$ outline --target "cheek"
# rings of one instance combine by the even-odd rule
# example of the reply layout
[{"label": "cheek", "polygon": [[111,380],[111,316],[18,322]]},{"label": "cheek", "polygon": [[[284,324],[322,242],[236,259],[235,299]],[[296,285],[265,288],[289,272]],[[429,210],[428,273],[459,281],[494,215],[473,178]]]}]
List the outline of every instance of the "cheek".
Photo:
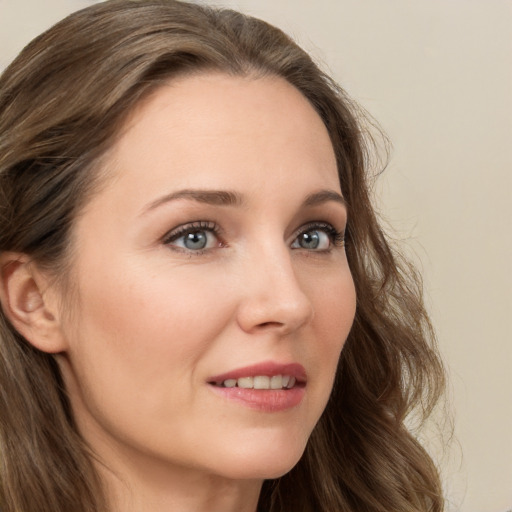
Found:
[{"label": "cheek", "polygon": [[136,267],[117,274],[112,272],[105,276],[101,276],[82,287],[80,311],[84,326],[95,329],[109,337],[114,346],[119,345],[124,349],[130,344],[130,348],[137,352],[152,350],[168,350],[174,353],[177,348],[179,352],[193,351],[197,346],[190,340],[202,340],[201,333],[210,329],[214,332],[222,323],[223,319],[220,311],[226,308],[218,291],[222,283],[221,277],[214,273],[207,276],[178,271],[149,273],[142,269]]},{"label": "cheek", "polygon": [[[208,278],[184,272],[172,272],[156,271],[149,273],[137,266],[129,268],[111,265],[110,272],[89,272],[81,282],[78,323],[71,330],[69,355],[73,368],[83,392],[88,394],[89,398],[118,406],[124,401],[128,409],[132,399],[144,395],[144,407],[154,411],[160,407],[159,401],[171,393],[175,401],[185,405],[190,399],[189,390],[197,376],[196,372],[197,364],[212,347],[213,342],[231,314],[231,306],[218,291],[222,283],[218,273],[211,273]],[[173,382],[183,383],[182,389],[173,391]]]},{"label": "cheek", "polygon": [[315,334],[315,343],[307,346],[314,364],[315,370],[318,374],[323,387],[323,393],[328,396],[331,390],[340,354],[352,326],[356,308],[356,295],[353,280],[347,266],[344,271],[333,275],[329,279],[325,279],[320,286],[318,282],[309,284],[309,294],[314,305],[315,313],[312,326]]},{"label": "cheek", "polygon": [[306,285],[314,307],[315,315],[315,323],[321,334],[321,338],[337,345],[343,344],[353,323],[356,306],[356,296],[354,283],[348,265],[344,264],[337,272],[326,273],[321,279],[307,281]]}]

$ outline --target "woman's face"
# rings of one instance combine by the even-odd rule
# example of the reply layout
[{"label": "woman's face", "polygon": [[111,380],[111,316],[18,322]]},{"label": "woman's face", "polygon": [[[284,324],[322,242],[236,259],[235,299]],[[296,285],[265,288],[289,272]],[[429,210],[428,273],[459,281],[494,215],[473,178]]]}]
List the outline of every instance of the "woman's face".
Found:
[{"label": "woman's face", "polygon": [[73,240],[74,265],[71,277],[77,297],[62,324],[66,347],[59,360],[79,429],[96,452],[110,465],[131,464],[136,468],[156,464],[234,478],[269,478],[284,474],[298,461],[329,397],[339,355],[354,318],[355,292],[342,241],[346,218],[332,146],[322,121],[304,97],[283,79],[230,77],[220,74],[207,74],[179,79],[159,89],[134,112],[107,160],[105,172],[112,176],[77,219]]}]

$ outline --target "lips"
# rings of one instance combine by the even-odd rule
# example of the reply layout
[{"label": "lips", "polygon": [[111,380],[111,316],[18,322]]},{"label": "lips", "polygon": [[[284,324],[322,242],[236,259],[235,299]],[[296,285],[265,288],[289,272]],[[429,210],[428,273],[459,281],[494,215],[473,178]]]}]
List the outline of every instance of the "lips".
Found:
[{"label": "lips", "polygon": [[304,396],[307,378],[305,368],[298,363],[282,364],[271,362],[265,362],[240,368],[209,378],[208,383],[213,391],[228,400],[264,412],[277,412],[292,408],[298,405]]},{"label": "lips", "polygon": [[[295,380],[294,384],[304,386],[307,379],[306,372],[303,366],[297,363],[283,364],[272,362],[264,362],[258,364],[240,368],[234,370],[223,374],[211,377],[208,381],[211,384],[221,386],[227,381],[236,381],[243,384],[238,387],[254,387],[258,390],[258,386],[243,385],[244,382],[250,382],[249,379],[259,381],[264,381],[259,377],[267,377],[272,383],[272,380],[276,381],[275,377],[281,376],[284,381],[282,387],[294,387],[289,385],[290,380]],[[269,389],[265,385],[262,389]],[[288,376],[288,380],[284,379]]]},{"label": "lips", "polygon": [[237,379],[227,379],[219,383],[214,384],[223,387],[230,388],[237,387],[247,389],[259,389],[263,390],[272,389],[290,389],[294,387],[296,383],[296,378],[292,376],[279,374],[279,375],[268,376],[264,375],[250,376],[241,377]]}]

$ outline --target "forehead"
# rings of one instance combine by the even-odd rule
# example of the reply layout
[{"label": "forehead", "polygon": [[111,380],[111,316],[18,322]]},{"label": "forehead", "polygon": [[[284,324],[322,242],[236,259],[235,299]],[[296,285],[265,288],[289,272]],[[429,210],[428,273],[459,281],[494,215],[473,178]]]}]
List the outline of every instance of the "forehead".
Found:
[{"label": "forehead", "polygon": [[311,180],[310,187],[315,187],[315,181],[323,181],[318,186],[339,189],[334,152],[328,133],[321,119],[305,97],[294,87],[280,77],[243,77],[212,73],[181,77],[161,87],[139,105],[128,119],[120,137],[110,153],[108,165],[122,182],[133,193],[149,196],[169,187],[182,188],[201,186],[219,188],[231,188],[235,182],[239,188],[251,189],[265,187],[271,175],[273,186],[289,178],[292,171],[304,181]]}]

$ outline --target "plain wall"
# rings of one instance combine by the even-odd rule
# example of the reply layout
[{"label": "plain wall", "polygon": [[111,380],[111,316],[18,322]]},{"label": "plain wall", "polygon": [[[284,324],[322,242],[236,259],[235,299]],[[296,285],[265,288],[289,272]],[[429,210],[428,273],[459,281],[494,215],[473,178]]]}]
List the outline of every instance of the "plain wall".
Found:
[{"label": "plain wall", "polygon": [[[440,458],[450,510],[469,512],[503,512],[512,507],[512,271],[512,232],[510,208],[512,192],[512,0],[228,0],[213,3],[235,7],[273,22],[295,37],[379,121],[391,139],[394,147],[389,167],[379,179],[376,199],[384,216],[394,228],[393,236],[404,240],[421,265],[425,278],[425,292],[450,374],[450,394],[455,417],[455,440],[449,453]],[[30,39],[68,13],[93,2],[83,0],[0,0],[0,69],[4,67]]]}]

